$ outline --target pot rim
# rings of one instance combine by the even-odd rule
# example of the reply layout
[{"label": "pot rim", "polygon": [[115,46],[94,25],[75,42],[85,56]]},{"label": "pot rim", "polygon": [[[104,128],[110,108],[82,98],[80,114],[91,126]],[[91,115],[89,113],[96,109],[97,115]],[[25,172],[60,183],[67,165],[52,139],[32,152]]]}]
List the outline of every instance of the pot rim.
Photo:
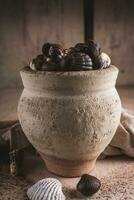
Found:
[{"label": "pot rim", "polygon": [[110,67],[103,69],[93,70],[75,71],[34,71],[29,68],[29,66],[24,67],[20,70],[20,74],[21,73],[32,75],[36,75],[41,76],[47,75],[60,76],[58,75],[63,76],[83,76],[81,75],[87,76],[89,75],[90,76],[106,74],[108,73],[115,72],[115,71],[118,72],[119,70],[116,66],[112,65],[110,65]]}]

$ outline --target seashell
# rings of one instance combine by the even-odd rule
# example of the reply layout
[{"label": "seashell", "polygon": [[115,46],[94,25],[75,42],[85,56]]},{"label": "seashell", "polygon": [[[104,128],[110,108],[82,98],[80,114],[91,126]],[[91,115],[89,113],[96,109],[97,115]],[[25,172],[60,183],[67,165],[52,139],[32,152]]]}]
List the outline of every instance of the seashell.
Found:
[{"label": "seashell", "polygon": [[77,190],[83,194],[85,196],[90,196],[97,192],[99,190],[101,186],[101,184],[100,180],[93,176],[86,174],[84,174],[81,178],[77,185]]},{"label": "seashell", "polygon": [[28,198],[31,200],[65,200],[65,197],[62,191],[62,185],[59,180],[52,178],[45,178],[47,179],[43,179],[39,181],[30,188],[28,189],[27,194]]}]

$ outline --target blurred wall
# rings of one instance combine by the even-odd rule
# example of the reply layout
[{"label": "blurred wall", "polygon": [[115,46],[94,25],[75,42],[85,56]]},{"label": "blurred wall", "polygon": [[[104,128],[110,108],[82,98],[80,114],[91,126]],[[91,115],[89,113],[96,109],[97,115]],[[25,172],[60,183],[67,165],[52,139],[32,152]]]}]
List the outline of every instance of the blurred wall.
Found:
[{"label": "blurred wall", "polygon": [[61,43],[65,47],[71,46],[79,41],[83,42],[84,38],[83,17],[83,0],[20,0],[2,0],[0,3],[0,81],[0,88],[12,88],[21,87],[22,85],[19,74],[19,70],[25,65],[29,63],[30,58],[40,53],[42,44],[48,41],[52,42]]},{"label": "blurred wall", "polygon": [[[85,10],[88,14],[89,18],[89,23],[87,22],[88,26],[85,30],[92,29],[94,37],[102,46],[104,51],[108,53],[111,56],[113,64],[119,67],[120,71],[118,82],[121,85],[134,84],[134,77],[133,79],[134,69],[133,65],[134,61],[133,51],[134,53],[134,39],[133,35],[134,31],[134,0],[93,0],[69,0],[2,0],[0,3],[0,81],[0,88],[18,88],[22,87],[19,71],[23,66],[28,64],[31,58],[40,53],[42,44],[47,41],[60,43],[65,47],[71,46],[79,41],[80,42],[84,41],[84,26],[85,26],[84,19],[83,3],[88,2]],[[93,13],[89,7],[94,4],[94,12],[93,19],[93,23],[91,22]],[[90,4],[88,1],[94,2]]]},{"label": "blurred wall", "polygon": [[117,66],[120,70],[119,76],[118,79],[118,84],[123,85],[133,85],[134,83],[134,1],[132,0],[95,0],[94,3],[95,3],[94,8],[95,8],[94,19],[94,38],[101,43],[102,46],[104,51],[108,53],[110,55],[112,59],[112,63]]}]

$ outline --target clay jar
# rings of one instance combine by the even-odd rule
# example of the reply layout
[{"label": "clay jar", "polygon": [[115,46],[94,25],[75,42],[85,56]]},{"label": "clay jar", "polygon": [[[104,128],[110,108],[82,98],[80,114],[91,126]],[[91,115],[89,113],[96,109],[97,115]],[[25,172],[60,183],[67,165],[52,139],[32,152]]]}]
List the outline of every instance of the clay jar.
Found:
[{"label": "clay jar", "polygon": [[49,171],[65,177],[72,177],[79,176],[85,173],[89,173],[94,167],[97,158],[100,154],[110,142],[113,137],[120,122],[121,108],[121,104],[119,96],[115,88],[115,85],[118,73],[118,69],[114,66],[110,66],[109,68],[102,70],[63,72],[35,72],[25,68],[21,71],[21,75],[24,87],[18,106],[18,115],[22,128],[28,139],[41,155],[44,160]]}]

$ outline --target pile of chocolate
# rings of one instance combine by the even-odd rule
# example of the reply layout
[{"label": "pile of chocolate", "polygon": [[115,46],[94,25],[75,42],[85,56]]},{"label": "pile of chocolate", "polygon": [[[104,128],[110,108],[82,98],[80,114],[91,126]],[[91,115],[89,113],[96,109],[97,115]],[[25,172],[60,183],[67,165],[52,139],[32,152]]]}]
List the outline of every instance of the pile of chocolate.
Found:
[{"label": "pile of chocolate", "polygon": [[68,49],[63,49],[61,45],[57,44],[45,43],[42,48],[42,54],[39,55],[30,62],[30,68],[35,71],[72,71],[89,70],[93,70],[104,69],[110,66],[111,60],[109,56],[105,53],[101,51],[100,44],[92,40],[87,41],[89,42],[83,43],[79,43],[75,45],[75,46]]}]

